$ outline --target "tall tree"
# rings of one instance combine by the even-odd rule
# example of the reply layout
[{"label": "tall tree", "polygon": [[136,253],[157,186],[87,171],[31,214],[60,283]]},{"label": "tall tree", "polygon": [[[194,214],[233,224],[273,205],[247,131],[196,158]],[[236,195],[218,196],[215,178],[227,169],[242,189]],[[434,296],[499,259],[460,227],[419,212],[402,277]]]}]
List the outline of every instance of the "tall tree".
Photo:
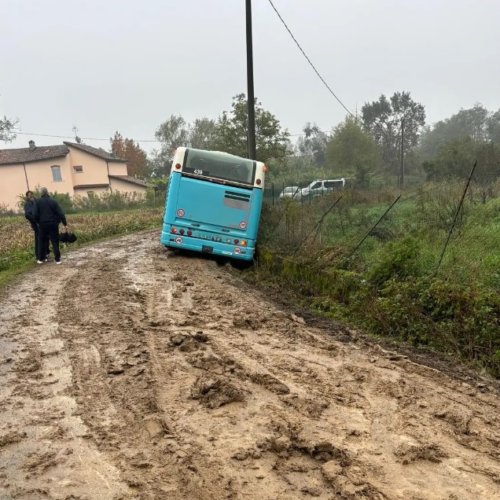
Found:
[{"label": "tall tree", "polygon": [[111,150],[116,156],[127,160],[127,167],[129,175],[143,177],[146,175],[148,164],[146,152],[136,143],[132,139],[124,138],[119,132],[115,132],[114,137],[110,140],[111,144]]},{"label": "tall tree", "polygon": [[[173,115],[159,126],[155,133],[155,137],[161,142],[161,149],[152,153],[149,165],[149,170],[152,176],[168,175],[175,148],[185,146],[201,149],[218,150],[244,157],[248,156],[247,137],[247,122],[248,116],[246,99],[244,93],[234,97],[231,112],[224,112],[217,121],[207,118],[196,119],[191,125],[181,115]],[[256,103],[256,132],[257,154],[258,159],[264,161],[283,158],[287,155],[290,144],[288,131],[282,129],[279,120],[271,113],[263,109],[260,103]]]},{"label": "tall tree", "polygon": [[326,148],[328,141],[328,135],[320,129],[316,123],[312,124],[308,122],[303,129],[303,134],[299,137],[297,146],[299,151],[302,155],[310,155],[317,166],[324,166],[326,159]]},{"label": "tall tree", "polygon": [[439,121],[432,126],[426,127],[422,134],[419,148],[418,148],[420,156],[425,160],[431,158],[437,154],[440,146],[454,139],[469,137],[474,141],[491,141],[500,143],[500,111],[494,114],[489,112],[482,104],[476,103],[471,109],[460,109],[459,112],[446,119]]},{"label": "tall tree", "polygon": [[200,119],[196,119],[193,124],[190,125],[189,130],[189,143],[191,147],[198,149],[203,149],[208,150],[213,149],[216,142],[218,132],[217,121],[207,118],[202,118]]},{"label": "tall tree", "polygon": [[468,135],[458,138],[452,139],[439,145],[437,153],[432,159],[425,160],[422,165],[428,180],[461,179],[467,178],[470,173],[473,164],[477,159],[478,165],[475,174],[475,180],[482,182],[491,182],[500,176],[500,146],[487,141],[479,141]]},{"label": "tall tree", "polygon": [[166,163],[163,159],[163,157],[160,150],[154,149],[150,154],[148,158],[147,167],[147,177],[154,178],[158,179],[167,177],[170,171],[170,163]]},{"label": "tall tree", "polygon": [[18,123],[18,120],[11,119],[6,116],[2,117],[4,118],[0,117],[0,141],[6,142],[10,142],[16,138],[15,128]]},{"label": "tall tree", "polygon": [[7,118],[5,115],[4,118],[0,118],[0,141],[9,142],[16,138],[15,127],[18,121]]},{"label": "tall tree", "polygon": [[487,120],[488,139],[492,142],[496,144],[500,144],[500,109],[491,115]]},{"label": "tall tree", "polygon": [[370,177],[376,170],[380,168],[381,160],[380,152],[372,133],[363,128],[354,118],[348,116],[345,120],[334,129],[332,136],[327,145],[326,152],[326,160],[330,168],[334,171],[341,171],[353,173],[358,184],[364,188],[368,185]]},{"label": "tall tree", "polygon": [[149,168],[150,174],[154,177],[168,175],[176,147],[187,146],[199,149],[213,149],[217,135],[217,121],[207,118],[196,119],[192,124],[187,123],[185,119],[180,115],[171,115],[168,119],[159,126],[155,133],[155,137],[161,142],[161,149],[152,152]]},{"label": "tall tree", "polygon": [[190,138],[190,131],[189,126],[185,120],[181,115],[172,115],[158,127],[155,133],[155,138],[161,142],[161,149],[157,154],[155,160],[158,165],[160,163],[166,166],[164,167],[168,173],[168,166],[171,162],[176,148],[183,146],[189,146]]},{"label": "tall tree", "polygon": [[[232,110],[228,112],[224,111],[217,124],[217,136],[214,146],[220,150],[243,157],[248,157],[247,135],[248,131],[248,117],[247,100],[245,94],[239,94],[233,98]],[[287,156],[289,141],[289,133],[281,127],[279,120],[271,112],[264,110],[261,104],[256,99],[255,114],[257,160],[266,162],[272,159],[280,159]]]},{"label": "tall tree", "polygon": [[404,153],[406,154],[412,151],[418,144],[420,131],[425,124],[426,115],[424,106],[411,98],[410,92],[394,92],[390,99],[383,95],[376,101],[365,104],[362,108],[362,114],[364,125],[371,130],[377,143],[381,147],[383,163],[389,173],[399,174],[400,168],[401,136],[402,124],[404,118]]}]

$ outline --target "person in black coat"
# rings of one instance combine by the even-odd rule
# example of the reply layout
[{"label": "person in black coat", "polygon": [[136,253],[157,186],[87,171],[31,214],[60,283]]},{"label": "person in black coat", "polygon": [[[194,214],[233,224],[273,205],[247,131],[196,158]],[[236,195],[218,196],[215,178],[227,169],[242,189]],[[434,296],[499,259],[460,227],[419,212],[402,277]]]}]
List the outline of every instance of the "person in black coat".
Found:
[{"label": "person in black coat", "polygon": [[[24,210],[25,218],[29,221],[31,226],[34,233],[35,243],[35,256],[38,260],[39,256],[39,228],[34,218],[34,212],[35,208],[36,200],[32,191],[26,191],[26,202],[24,206]],[[44,260],[47,260],[50,252],[49,246],[47,242]]]},{"label": "person in black coat", "polygon": [[34,218],[39,227],[39,251],[37,263],[41,264],[45,261],[43,249],[48,245],[49,239],[53,249],[56,264],[61,264],[61,256],[59,246],[59,225],[61,222],[68,231],[68,226],[66,218],[61,208],[57,202],[49,196],[47,188],[40,188],[41,197],[36,202],[34,209]]}]

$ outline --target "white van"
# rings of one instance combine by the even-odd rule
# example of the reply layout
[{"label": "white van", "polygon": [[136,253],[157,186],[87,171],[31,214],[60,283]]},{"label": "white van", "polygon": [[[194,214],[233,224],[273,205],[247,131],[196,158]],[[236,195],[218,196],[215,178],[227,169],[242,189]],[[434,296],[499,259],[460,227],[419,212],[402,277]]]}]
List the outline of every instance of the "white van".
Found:
[{"label": "white van", "polygon": [[344,189],[346,182],[344,178],[340,179],[326,180],[317,180],[313,181],[310,185],[306,187],[301,190],[301,197],[316,196],[329,193],[337,189]]}]

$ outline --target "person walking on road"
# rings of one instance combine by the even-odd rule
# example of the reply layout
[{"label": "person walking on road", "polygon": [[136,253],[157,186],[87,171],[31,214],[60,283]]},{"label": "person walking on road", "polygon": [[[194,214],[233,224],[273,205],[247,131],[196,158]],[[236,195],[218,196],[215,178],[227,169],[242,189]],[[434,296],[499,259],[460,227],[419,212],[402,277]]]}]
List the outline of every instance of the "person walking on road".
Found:
[{"label": "person walking on road", "polygon": [[[34,213],[36,202],[33,191],[26,191],[26,201],[24,207],[25,218],[30,222],[32,229],[34,233],[35,245],[35,258],[38,259],[39,255],[39,228],[34,218]],[[47,259],[50,252],[49,247],[47,242],[45,257]]]},{"label": "person walking on road", "polygon": [[49,240],[52,245],[56,264],[61,264],[61,257],[59,245],[59,224],[62,223],[67,232],[68,226],[66,218],[60,206],[56,200],[52,199],[49,195],[47,188],[42,187],[40,190],[41,197],[36,201],[34,209],[34,219],[39,227],[38,264],[43,264],[47,259],[43,249],[47,247]]}]

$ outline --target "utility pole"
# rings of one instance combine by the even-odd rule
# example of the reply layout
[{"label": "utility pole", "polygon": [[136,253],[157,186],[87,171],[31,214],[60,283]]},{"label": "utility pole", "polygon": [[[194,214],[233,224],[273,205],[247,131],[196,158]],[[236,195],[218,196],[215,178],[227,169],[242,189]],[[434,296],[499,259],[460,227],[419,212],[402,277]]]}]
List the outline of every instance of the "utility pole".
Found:
[{"label": "utility pole", "polygon": [[253,53],[252,30],[252,21],[251,0],[246,0],[246,36],[247,58],[247,86],[248,90],[247,94],[248,114],[248,153],[249,159],[256,160],[255,118],[255,104],[254,87],[253,64]]},{"label": "utility pole", "polygon": [[404,133],[405,119],[403,116],[401,123],[401,157],[400,178],[400,187],[403,188],[404,186]]}]

